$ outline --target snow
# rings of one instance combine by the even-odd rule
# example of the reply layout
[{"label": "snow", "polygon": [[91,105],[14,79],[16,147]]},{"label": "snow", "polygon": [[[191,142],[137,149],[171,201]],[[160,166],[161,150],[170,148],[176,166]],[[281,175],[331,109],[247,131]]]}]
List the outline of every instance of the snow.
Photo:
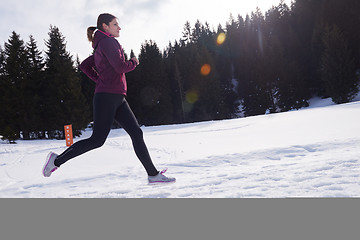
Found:
[{"label": "snow", "polygon": [[[66,163],[49,178],[44,178],[41,173],[45,158],[50,151],[60,153],[66,149],[65,141],[49,140],[18,141],[14,146],[0,141],[0,198],[7,198],[277,198],[300,197],[360,197],[360,126],[359,122],[360,112],[360,100],[358,96],[355,102],[335,106],[329,99],[311,99],[309,108],[296,111],[229,120],[151,127],[143,127],[146,142],[154,162],[160,171],[164,166],[169,168],[167,175],[178,178],[176,183],[163,185],[148,185],[146,173],[133,151],[130,139],[122,129],[112,130],[104,146],[80,156]],[[75,138],[75,142],[90,136],[92,130],[88,130],[79,138]]]}]

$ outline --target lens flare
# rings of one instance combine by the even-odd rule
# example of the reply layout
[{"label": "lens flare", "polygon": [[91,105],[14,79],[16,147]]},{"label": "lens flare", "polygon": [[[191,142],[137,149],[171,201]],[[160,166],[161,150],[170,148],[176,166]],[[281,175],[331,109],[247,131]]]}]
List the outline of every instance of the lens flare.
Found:
[{"label": "lens flare", "polygon": [[193,104],[198,101],[198,93],[196,91],[192,90],[186,93],[186,101],[191,104]]},{"label": "lens flare", "polygon": [[200,71],[203,76],[206,76],[210,74],[211,70],[211,66],[209,64],[205,64],[201,67],[201,71]]},{"label": "lens flare", "polygon": [[222,45],[225,41],[226,40],[226,36],[225,33],[220,33],[217,37],[217,38],[216,42],[218,46]]}]

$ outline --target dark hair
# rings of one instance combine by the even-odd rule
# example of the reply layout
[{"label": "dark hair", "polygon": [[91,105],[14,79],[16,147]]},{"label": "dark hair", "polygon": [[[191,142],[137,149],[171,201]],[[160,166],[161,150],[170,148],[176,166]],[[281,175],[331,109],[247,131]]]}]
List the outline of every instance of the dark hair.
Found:
[{"label": "dark hair", "polygon": [[95,30],[98,29],[102,31],[104,31],[103,27],[103,23],[107,24],[105,25],[109,25],[109,24],[112,20],[116,18],[116,17],[111,14],[105,13],[101,14],[100,14],[97,20],[97,27],[92,26],[87,28],[87,36],[89,41],[92,42],[93,40],[93,35]]}]

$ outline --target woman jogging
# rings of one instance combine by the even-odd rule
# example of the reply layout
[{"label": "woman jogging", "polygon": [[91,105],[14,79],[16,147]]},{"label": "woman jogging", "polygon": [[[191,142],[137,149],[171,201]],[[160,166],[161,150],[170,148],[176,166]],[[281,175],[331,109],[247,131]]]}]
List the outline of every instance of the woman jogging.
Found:
[{"label": "woman jogging", "polygon": [[148,175],[148,179],[149,183],[159,183],[174,182],[176,178],[171,178],[164,176],[166,169],[160,172],[154,166],[143,138],[143,133],[136,119],[125,98],[127,91],[125,73],[134,70],[139,63],[138,59],[135,57],[129,61],[125,61],[124,53],[121,46],[115,38],[120,36],[120,27],[116,17],[110,14],[102,14],[98,16],[97,27],[88,27],[87,32],[88,38],[95,50],[93,55],[89,57],[81,63],[80,68],[84,73],[96,83],[95,93],[93,100],[94,123],[92,136],[90,138],[77,142],[59,155],[52,152],[47,156],[43,169],[43,176],[48,177],[63,164],[69,160],[86,152],[100,147],[104,144],[109,133],[114,119],[119,123],[130,136],[132,141],[135,152],[145,169]]}]

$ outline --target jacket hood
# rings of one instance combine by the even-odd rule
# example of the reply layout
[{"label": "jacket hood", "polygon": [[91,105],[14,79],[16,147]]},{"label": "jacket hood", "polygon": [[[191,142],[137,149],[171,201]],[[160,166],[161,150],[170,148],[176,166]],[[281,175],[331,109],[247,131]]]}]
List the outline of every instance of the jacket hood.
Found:
[{"label": "jacket hood", "polygon": [[97,30],[94,35],[94,37],[92,45],[95,50],[99,44],[103,39],[111,37],[112,38],[113,36],[111,34],[104,32],[100,30]]}]

